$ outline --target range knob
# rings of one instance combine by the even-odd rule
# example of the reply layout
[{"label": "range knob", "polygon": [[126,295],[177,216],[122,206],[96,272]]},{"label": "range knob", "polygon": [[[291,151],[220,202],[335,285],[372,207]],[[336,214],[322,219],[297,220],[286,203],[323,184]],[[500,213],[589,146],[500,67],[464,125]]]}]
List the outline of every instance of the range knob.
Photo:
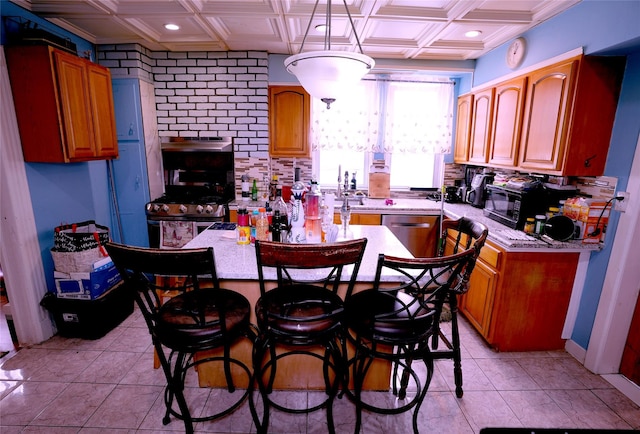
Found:
[{"label": "range knob", "polygon": [[160,209],[160,205],[158,204],[151,204],[150,207],[151,208],[150,211],[153,212],[158,212]]},{"label": "range knob", "polygon": [[169,212],[170,208],[169,205],[165,204],[163,204],[161,208],[162,212]]},{"label": "range knob", "polygon": [[183,204],[179,206],[179,212],[182,213],[186,213],[187,211],[187,207]]},{"label": "range knob", "polygon": [[202,213],[204,209],[202,205],[197,205],[196,207],[196,211],[199,215],[200,214]]},{"label": "range knob", "polygon": [[206,205],[205,210],[205,211],[207,214],[211,214],[213,211],[213,207],[210,205]]},{"label": "range knob", "polygon": [[146,206],[146,211],[152,213],[150,212],[155,212],[154,208],[154,204],[148,203]]}]

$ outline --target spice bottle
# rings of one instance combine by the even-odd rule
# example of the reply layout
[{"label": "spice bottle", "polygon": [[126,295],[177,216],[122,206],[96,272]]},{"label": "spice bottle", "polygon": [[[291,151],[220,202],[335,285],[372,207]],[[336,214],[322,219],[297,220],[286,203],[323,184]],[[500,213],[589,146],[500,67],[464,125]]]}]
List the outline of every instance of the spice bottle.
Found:
[{"label": "spice bottle", "polygon": [[527,217],[524,227],[524,232],[528,234],[531,234],[535,232],[535,218],[531,217],[529,217],[528,219]]},{"label": "spice bottle", "polygon": [[544,215],[536,215],[535,218],[535,233],[538,234],[542,234],[544,225],[546,220],[546,216]]},{"label": "spice bottle", "polygon": [[269,241],[269,225],[268,218],[266,212],[266,208],[262,207],[259,209],[259,213],[258,217],[256,221],[256,231],[255,236],[256,240],[263,241]]},{"label": "spice bottle", "polygon": [[251,236],[251,231],[249,221],[249,216],[246,208],[242,207],[243,208],[238,208],[237,215],[237,243],[241,245],[245,245],[250,244]]}]

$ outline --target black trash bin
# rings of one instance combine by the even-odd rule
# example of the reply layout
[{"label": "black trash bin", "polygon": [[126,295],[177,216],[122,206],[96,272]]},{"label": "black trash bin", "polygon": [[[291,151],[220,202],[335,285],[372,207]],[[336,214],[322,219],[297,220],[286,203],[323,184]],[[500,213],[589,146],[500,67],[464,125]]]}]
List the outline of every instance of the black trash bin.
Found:
[{"label": "black trash bin", "polygon": [[125,286],[121,281],[96,299],[88,300],[58,298],[54,293],[47,293],[40,303],[53,315],[59,334],[66,337],[76,337],[86,339],[97,339],[102,337],[112,330],[128,317],[134,310],[134,300],[132,294],[126,290]]}]

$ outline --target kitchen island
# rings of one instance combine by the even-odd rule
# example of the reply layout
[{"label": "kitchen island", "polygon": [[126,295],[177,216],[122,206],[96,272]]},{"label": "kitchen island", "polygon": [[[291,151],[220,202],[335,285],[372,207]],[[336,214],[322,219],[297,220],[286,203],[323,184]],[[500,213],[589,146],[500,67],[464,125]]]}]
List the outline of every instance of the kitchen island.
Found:
[{"label": "kitchen island", "polygon": [[[221,286],[242,293],[254,307],[260,295],[259,290],[257,266],[254,245],[240,245],[236,243],[235,231],[213,230],[204,231],[183,247],[188,248],[213,247],[217,272]],[[354,225],[350,227],[354,238],[367,238],[368,241],[358,275],[356,291],[369,288],[375,277],[378,254],[383,253],[403,257],[413,257],[410,253],[386,226],[362,226]],[[274,385],[276,389],[324,389],[321,365],[317,360],[307,357],[288,357],[279,362],[278,370],[287,374],[278,376]],[[385,362],[377,360],[371,368],[376,374],[371,376],[364,388],[375,390],[384,390],[388,388],[390,376],[390,366]],[[224,378],[218,365],[200,365],[198,372],[200,387],[224,387]],[[247,363],[251,364],[251,345],[244,339],[234,345],[232,349],[236,356]],[[265,273],[265,279],[269,280],[267,287],[275,285],[275,273],[267,269]],[[382,281],[392,281],[398,278],[390,274],[380,276]],[[352,267],[344,267],[343,279],[349,278]],[[346,288],[341,286],[340,295],[344,297]],[[252,308],[252,321],[255,325],[255,312]],[[304,272],[312,273],[311,269]],[[240,382],[242,377],[238,375]]]}]

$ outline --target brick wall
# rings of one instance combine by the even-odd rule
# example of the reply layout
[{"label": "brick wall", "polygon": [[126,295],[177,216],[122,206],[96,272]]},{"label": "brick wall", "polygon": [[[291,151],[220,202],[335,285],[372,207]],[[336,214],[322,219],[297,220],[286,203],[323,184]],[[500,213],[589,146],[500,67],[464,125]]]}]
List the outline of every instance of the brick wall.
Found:
[{"label": "brick wall", "polygon": [[[268,152],[269,141],[268,126],[268,54],[264,52],[179,52],[151,51],[137,44],[116,45],[101,45],[97,47],[98,63],[111,69],[112,78],[137,78],[153,83],[155,89],[158,129],[160,137],[180,136],[185,137],[201,137],[224,136],[233,138],[235,155],[235,174],[236,196],[240,198],[241,174],[247,174],[258,181],[261,186],[265,176],[277,175],[282,183],[290,185],[293,181],[294,167],[300,167],[302,180],[311,179],[312,159],[270,158]],[[453,180],[463,178],[459,165],[447,165],[445,185],[453,185]],[[415,196],[415,192],[408,192],[402,196]]]}]

